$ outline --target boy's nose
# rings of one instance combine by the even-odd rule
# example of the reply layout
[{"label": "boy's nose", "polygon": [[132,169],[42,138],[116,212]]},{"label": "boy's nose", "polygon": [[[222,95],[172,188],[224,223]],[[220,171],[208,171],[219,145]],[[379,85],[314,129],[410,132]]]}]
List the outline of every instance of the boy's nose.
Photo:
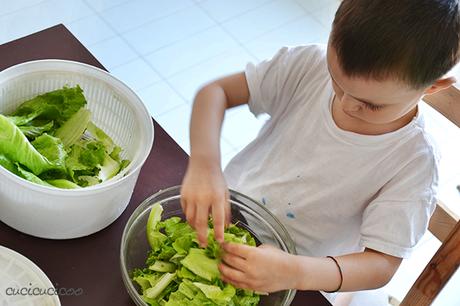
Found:
[{"label": "boy's nose", "polygon": [[345,93],[342,97],[341,102],[342,102],[343,110],[349,112],[355,112],[360,110],[361,108],[362,107],[360,102],[358,101],[357,101],[346,94]]}]

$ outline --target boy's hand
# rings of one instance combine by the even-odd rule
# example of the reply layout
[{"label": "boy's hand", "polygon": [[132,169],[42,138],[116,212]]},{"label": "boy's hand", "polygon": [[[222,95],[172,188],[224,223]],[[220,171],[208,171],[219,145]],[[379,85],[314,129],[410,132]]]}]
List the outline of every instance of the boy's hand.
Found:
[{"label": "boy's hand", "polygon": [[263,245],[259,247],[253,247],[245,245],[232,243],[224,243],[223,246],[226,254],[222,257],[223,261],[219,266],[222,279],[226,282],[240,288],[263,292],[273,292],[288,289],[296,288],[298,272],[295,265],[296,263],[295,256],[282,251],[272,246],[267,245]]},{"label": "boy's hand", "polygon": [[189,164],[183,183],[181,191],[181,205],[189,224],[197,231],[199,243],[203,247],[207,246],[208,220],[209,214],[212,213],[214,225],[215,237],[219,243],[223,243],[224,239],[224,226],[229,223],[230,217],[230,206],[228,201],[229,197],[228,188],[221,170],[220,165],[212,164],[210,160],[195,158],[191,158]]}]

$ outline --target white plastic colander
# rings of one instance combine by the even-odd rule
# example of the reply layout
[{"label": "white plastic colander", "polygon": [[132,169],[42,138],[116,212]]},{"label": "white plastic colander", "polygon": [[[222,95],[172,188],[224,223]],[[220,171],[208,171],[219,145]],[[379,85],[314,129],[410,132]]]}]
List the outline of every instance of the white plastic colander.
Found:
[{"label": "white plastic colander", "polygon": [[22,255],[10,249],[0,246],[0,306],[59,306],[61,305],[55,289],[51,282],[43,271],[31,261]]},{"label": "white plastic colander", "polygon": [[19,231],[38,237],[56,239],[69,239],[88,235],[103,229],[119,217],[129,202],[141,168],[151,150],[154,136],[153,125],[150,115],[140,99],[129,87],[108,73],[92,66],[72,61],[58,60],[40,60],[19,64],[0,72],[0,113],[9,114],[25,101],[38,95],[67,86],[80,85],[88,102],[87,107],[92,112],[92,121],[112,138],[123,150],[121,156],[131,161],[130,165],[115,177],[101,184],[81,189],[67,190],[38,185],[25,180],[0,167],[0,220]]}]

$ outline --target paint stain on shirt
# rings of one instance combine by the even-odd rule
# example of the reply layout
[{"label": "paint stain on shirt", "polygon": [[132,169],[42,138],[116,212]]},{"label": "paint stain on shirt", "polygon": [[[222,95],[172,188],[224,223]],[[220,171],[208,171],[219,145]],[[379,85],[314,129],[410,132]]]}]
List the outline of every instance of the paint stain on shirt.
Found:
[{"label": "paint stain on shirt", "polygon": [[289,211],[286,215],[287,217],[291,219],[295,219],[295,217],[294,213],[290,212]]}]

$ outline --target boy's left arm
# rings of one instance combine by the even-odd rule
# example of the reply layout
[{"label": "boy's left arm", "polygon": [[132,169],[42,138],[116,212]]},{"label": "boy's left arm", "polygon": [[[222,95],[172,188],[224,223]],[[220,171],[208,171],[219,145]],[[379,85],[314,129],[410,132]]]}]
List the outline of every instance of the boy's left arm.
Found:
[{"label": "boy's left arm", "polygon": [[[333,291],[337,290],[340,283],[340,272],[335,262],[329,258],[312,257],[291,255],[271,246],[265,245],[254,247],[230,243],[232,244],[224,244],[225,253],[223,257],[223,261],[219,267],[223,280],[239,287],[264,292],[272,292],[287,289]],[[335,257],[342,271],[343,281],[340,291],[354,291],[379,288],[389,282],[401,263],[402,259],[366,248],[363,252]]]}]

